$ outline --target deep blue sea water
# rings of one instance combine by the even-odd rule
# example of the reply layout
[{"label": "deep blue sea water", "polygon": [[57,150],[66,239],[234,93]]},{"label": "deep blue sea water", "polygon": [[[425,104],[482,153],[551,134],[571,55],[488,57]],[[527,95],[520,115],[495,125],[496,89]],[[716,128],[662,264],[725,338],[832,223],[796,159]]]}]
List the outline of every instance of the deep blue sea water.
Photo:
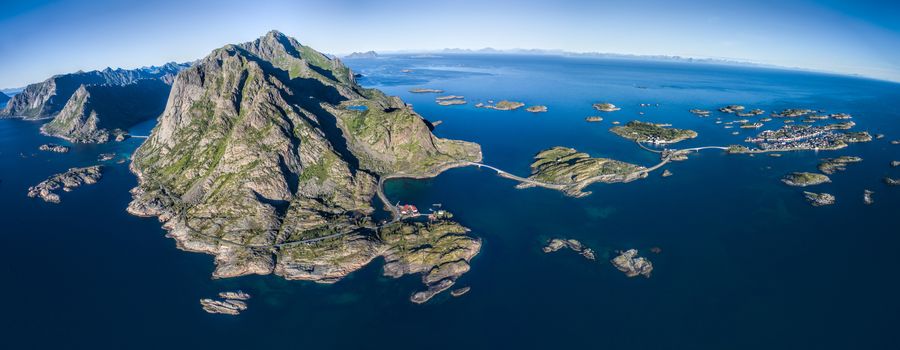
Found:
[{"label": "deep blue sea water", "polygon": [[[729,156],[711,149],[666,166],[675,176],[662,179],[658,172],[633,183],[590,186],[591,196],[576,199],[545,189],[514,190],[514,182],[475,168],[454,169],[430,180],[393,180],[386,185],[390,198],[424,207],[439,202],[485,243],[459,284],[473,287],[464,297],[439,296],[422,306],[409,303],[408,296],[421,285],[416,275],[395,280],[381,276],[380,260],[332,286],[286,280],[267,275],[213,281],[211,256],[179,251],[154,219],[131,217],[124,210],[136,181],[124,164],[108,163],[102,182],[62,194],[62,204],[50,204],[24,196],[28,187],[68,167],[94,164],[99,153],[114,152],[127,157],[143,139],[97,146],[74,145],[68,154],[41,153],[36,148],[46,142],[66,143],[37,134],[40,123],[0,119],[0,256],[3,348],[99,348],[103,349],[214,348],[384,348],[399,349],[526,348],[747,349],[770,348],[898,348],[899,307],[900,188],[883,185],[883,176],[900,177],[900,169],[890,167],[890,160],[900,160],[900,147],[887,141],[900,138],[900,85],[872,80],[789,71],[709,65],[559,57],[490,55],[447,55],[440,57],[399,56],[346,61],[361,77],[361,83],[402,97],[427,119],[443,121],[434,131],[439,136],[481,143],[485,162],[525,176],[534,153],[549,146],[564,145],[596,155],[652,166],[659,158],[608,132],[612,121],[647,120],[697,130],[700,136],[677,147],[736,144],[757,130],[724,129],[713,117],[699,118],[687,112],[692,108],[712,109],[733,102],[770,111],[797,106],[853,114],[856,129],[885,134],[886,138],[836,151],[786,153],[782,158]],[[835,194],[836,205],[816,208],[804,202],[801,189],[784,186],[778,179],[790,171],[814,171],[819,158],[858,154],[864,161],[830,177],[834,182],[807,189]],[[249,310],[237,317],[205,314],[197,300],[239,287],[253,295]],[[638,248],[655,266],[652,278],[627,278],[607,262],[615,250]],[[599,253],[595,263],[568,251],[544,255],[539,248],[551,237],[577,238]],[[472,104],[489,100],[512,99],[549,106],[549,113],[476,109]],[[469,105],[445,107],[434,104],[434,94],[410,94],[414,87],[438,88],[467,98]],[[585,123],[593,102],[612,101],[623,110],[605,115],[602,123]],[[862,190],[874,190],[875,205],[863,205]],[[131,131],[135,134],[148,134],[153,122]]]}]

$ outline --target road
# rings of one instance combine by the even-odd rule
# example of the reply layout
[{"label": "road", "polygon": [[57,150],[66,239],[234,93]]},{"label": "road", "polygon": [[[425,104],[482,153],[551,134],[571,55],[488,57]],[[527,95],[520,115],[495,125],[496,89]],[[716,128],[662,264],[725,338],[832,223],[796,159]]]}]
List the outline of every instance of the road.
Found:
[{"label": "road", "polygon": [[[308,244],[339,237],[356,232],[356,230],[352,230],[314,238],[268,245],[250,245],[232,241],[218,237],[204,234],[185,225],[193,234],[215,240],[222,243],[253,249],[272,249],[303,244]],[[450,164],[447,167],[475,166],[481,168],[486,168],[496,172],[499,176],[519,182],[550,189],[565,191],[576,184],[557,184],[544,182],[518,176],[493,166],[477,162],[464,161]],[[392,178],[401,178],[409,176],[401,174],[380,176],[378,183],[376,194],[387,210],[391,212],[392,218],[389,222],[374,227],[377,229],[398,221],[402,219],[400,212],[396,205],[392,204],[384,192],[384,182]],[[669,150],[658,164],[640,171],[637,173],[649,173],[658,169],[671,161],[672,156],[685,152],[694,152],[707,149],[714,149],[727,150],[727,147],[715,146],[705,146],[676,150]],[[637,142],[640,147],[651,152],[662,154],[665,152],[648,148]],[[424,215],[422,214],[406,217],[416,217]],[[602,175],[588,180],[591,180],[604,176]],[[133,136],[146,138],[146,136]],[[183,211],[180,216],[184,218]]]}]

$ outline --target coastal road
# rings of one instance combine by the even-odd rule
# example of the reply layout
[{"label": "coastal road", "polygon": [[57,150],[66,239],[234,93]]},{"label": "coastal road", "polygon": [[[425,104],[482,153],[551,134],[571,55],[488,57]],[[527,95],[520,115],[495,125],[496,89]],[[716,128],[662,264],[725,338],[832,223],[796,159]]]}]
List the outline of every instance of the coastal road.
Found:
[{"label": "coastal road", "polygon": [[[205,237],[226,244],[255,249],[275,249],[295,245],[315,243],[321,241],[340,237],[357,231],[352,230],[314,238],[268,245],[253,245],[236,242],[219,237],[204,234],[185,225],[193,234]],[[573,184],[560,184],[543,182],[519,176],[487,164],[467,161],[463,161],[448,166],[452,167],[473,166],[480,168],[486,168],[496,172],[500,176],[522,183],[545,188],[563,191],[577,185]],[[402,178],[408,176],[401,174],[381,176],[378,182],[376,193],[380,200],[391,213],[393,219],[383,225],[374,226],[377,229],[396,222],[402,219],[400,212],[396,205],[392,204],[384,192],[384,181],[394,178]],[[714,149],[727,150],[727,147],[715,146],[705,146],[678,150],[670,150],[660,163],[640,171],[634,174],[649,173],[658,169],[671,161],[673,155],[684,152],[694,152],[706,149]],[[637,142],[640,147],[648,151],[662,154],[664,151],[653,150]],[[587,180],[591,183],[607,175],[601,175]],[[424,214],[415,215],[415,217],[424,216]]]}]

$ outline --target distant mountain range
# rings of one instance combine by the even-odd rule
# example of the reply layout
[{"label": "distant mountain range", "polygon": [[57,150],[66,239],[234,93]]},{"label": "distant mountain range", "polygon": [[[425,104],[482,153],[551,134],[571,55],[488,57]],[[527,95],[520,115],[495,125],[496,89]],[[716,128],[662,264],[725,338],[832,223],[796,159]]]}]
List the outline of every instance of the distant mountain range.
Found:
[{"label": "distant mountain range", "polygon": [[343,57],[346,59],[370,58],[377,58],[378,54],[374,51],[369,51],[365,52],[355,52]]},{"label": "distant mountain range", "polygon": [[[489,48],[475,49],[447,48],[438,50],[409,50],[391,51],[381,52],[386,55],[399,54],[419,54],[424,57],[433,57],[440,54],[505,54],[528,55],[545,55],[575,57],[586,57],[641,60],[664,61],[698,63],[750,66],[777,68],[802,69],[794,67],[784,67],[775,65],[751,62],[734,59],[714,58],[703,58],[685,57],[674,55],[644,55],[609,53],[593,52],[575,52],[560,50],[538,49],[496,49],[488,47]],[[345,57],[349,58],[352,55],[360,53],[355,53]],[[368,58],[359,55],[357,58]]]},{"label": "distant mountain range", "polygon": [[157,116],[164,106],[172,83],[177,73],[190,65],[186,64],[168,63],[160,67],[152,66],[129,70],[108,68],[104,70],[57,75],[42,82],[29,85],[19,93],[14,96],[0,112],[0,117],[13,117],[31,120],[55,118],[41,130],[50,135],[62,137],[75,142],[105,142],[108,138],[110,129],[125,129],[137,123]]}]

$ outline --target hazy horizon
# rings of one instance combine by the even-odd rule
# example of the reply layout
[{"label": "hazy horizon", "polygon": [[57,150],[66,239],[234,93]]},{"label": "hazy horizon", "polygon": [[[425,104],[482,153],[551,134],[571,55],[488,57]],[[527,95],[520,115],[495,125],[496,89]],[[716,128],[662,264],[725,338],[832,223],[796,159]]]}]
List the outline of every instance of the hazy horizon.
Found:
[{"label": "hazy horizon", "polygon": [[0,18],[0,48],[4,53],[0,58],[0,88],[15,88],[42,81],[53,75],[112,67],[131,68],[200,59],[214,49],[230,43],[248,42],[272,30],[279,30],[320,51],[337,55],[373,50],[377,52],[431,52],[449,48],[477,50],[488,47],[500,50],[532,49],[647,56],[655,55],[727,60],[865,77],[898,82],[900,73],[900,4],[859,1],[849,4],[828,0],[763,1],[750,4],[733,1],[693,1],[675,4],[659,0],[630,1],[563,1],[553,4],[530,1],[464,1],[451,4],[427,4],[404,0],[374,2],[332,1],[264,1],[250,5],[237,1],[180,3],[168,0],[155,3],[99,1],[45,1],[6,4]]}]

